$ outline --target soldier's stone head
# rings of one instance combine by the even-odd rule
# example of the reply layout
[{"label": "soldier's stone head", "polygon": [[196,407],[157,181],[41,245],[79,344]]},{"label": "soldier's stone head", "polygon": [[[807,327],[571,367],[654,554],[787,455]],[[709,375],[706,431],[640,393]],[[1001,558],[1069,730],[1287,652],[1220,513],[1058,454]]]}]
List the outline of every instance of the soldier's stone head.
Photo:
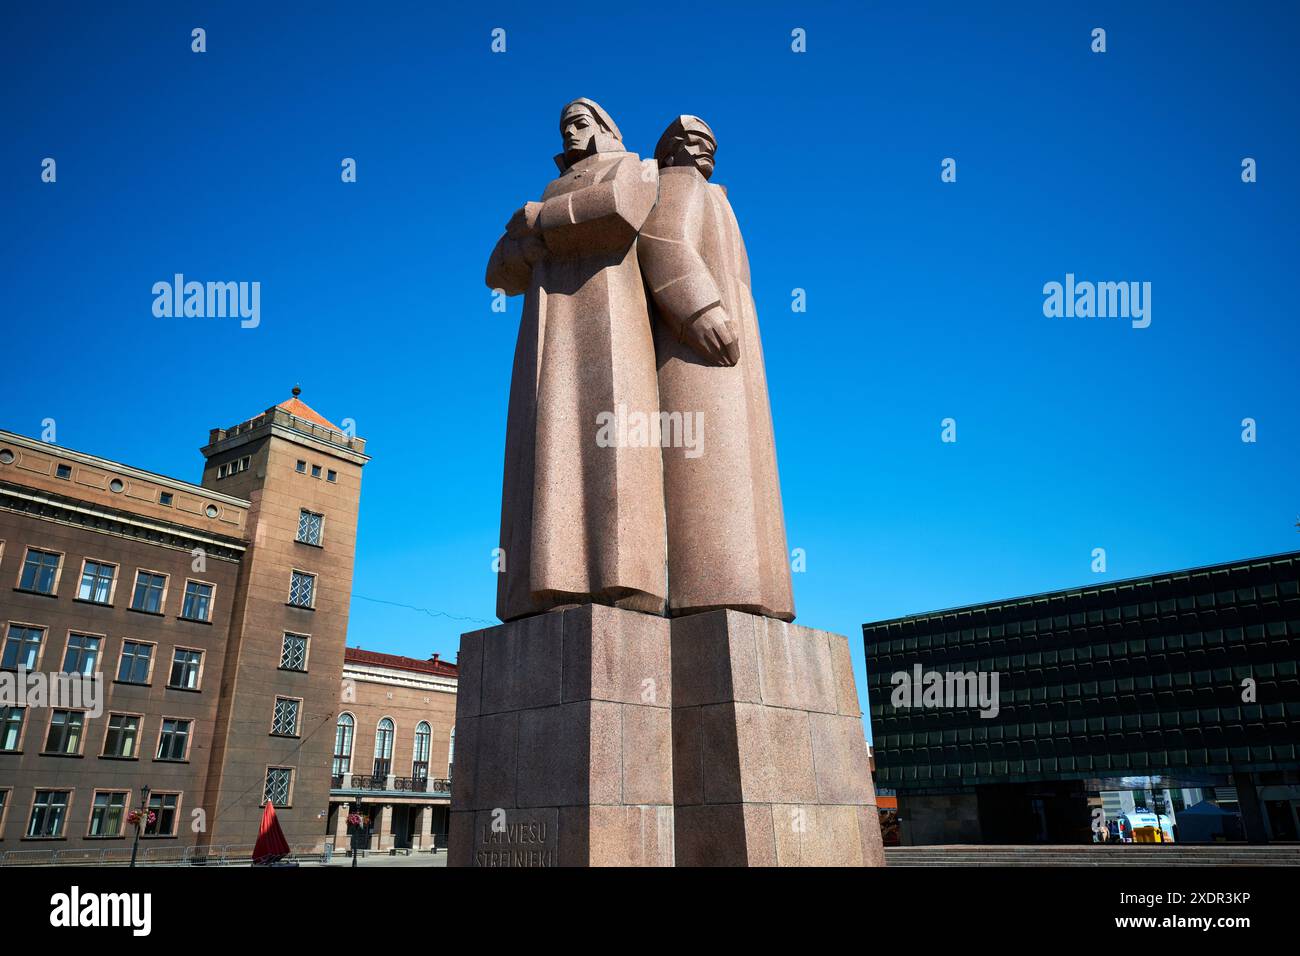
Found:
[{"label": "soldier's stone head", "polygon": [[610,116],[595,102],[585,98],[579,98],[565,105],[561,113],[560,130],[563,142],[563,154],[567,163],[571,164],[588,155],[621,142],[621,134]]},{"label": "soldier's stone head", "polygon": [[697,116],[683,115],[676,118],[663,133],[655,149],[655,159],[660,167],[679,166],[694,166],[708,180],[714,169],[714,156],[716,149],[716,138],[709,125]]}]

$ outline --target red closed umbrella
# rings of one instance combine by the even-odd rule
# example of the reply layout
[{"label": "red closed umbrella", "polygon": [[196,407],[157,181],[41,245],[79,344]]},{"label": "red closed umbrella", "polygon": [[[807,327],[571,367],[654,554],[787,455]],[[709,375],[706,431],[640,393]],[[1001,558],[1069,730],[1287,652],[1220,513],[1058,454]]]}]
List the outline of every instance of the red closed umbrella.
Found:
[{"label": "red closed umbrella", "polygon": [[253,864],[270,864],[290,854],[290,848],[284,836],[276,816],[273,803],[268,800],[265,806],[259,829],[259,834],[253,852]]}]

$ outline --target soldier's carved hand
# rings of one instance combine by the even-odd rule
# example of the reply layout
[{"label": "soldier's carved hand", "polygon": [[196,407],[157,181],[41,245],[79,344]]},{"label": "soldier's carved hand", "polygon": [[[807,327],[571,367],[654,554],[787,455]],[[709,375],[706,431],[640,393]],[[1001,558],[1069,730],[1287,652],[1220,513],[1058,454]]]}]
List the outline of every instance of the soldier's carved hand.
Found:
[{"label": "soldier's carved hand", "polygon": [[683,328],[683,341],[711,364],[728,367],[735,366],[740,359],[740,348],[734,324],[722,307],[717,305],[700,314]]},{"label": "soldier's carved hand", "polygon": [[540,234],[529,234],[520,239],[518,243],[521,252],[525,260],[530,266],[545,258],[548,250]]},{"label": "soldier's carved hand", "polygon": [[538,221],[543,205],[539,202],[529,202],[514,213],[506,227],[506,233],[513,239],[520,240],[527,236],[538,234]]}]

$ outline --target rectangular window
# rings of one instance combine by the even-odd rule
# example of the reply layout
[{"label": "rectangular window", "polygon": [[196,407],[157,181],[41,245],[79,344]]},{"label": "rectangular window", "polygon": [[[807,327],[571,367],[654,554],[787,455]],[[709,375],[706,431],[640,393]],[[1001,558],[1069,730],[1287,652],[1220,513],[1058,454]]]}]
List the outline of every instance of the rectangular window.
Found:
[{"label": "rectangular window", "polygon": [[24,708],[10,706],[0,706],[0,752],[15,752],[19,749],[24,713]]},{"label": "rectangular window", "polygon": [[56,466],[56,477],[65,480],[70,480],[72,470],[70,465],[64,464],[60,464]]},{"label": "rectangular window", "polygon": [[111,600],[116,569],[115,565],[86,560],[84,564],[77,599],[107,605]]},{"label": "rectangular window", "polygon": [[123,835],[126,805],[129,795],[127,791],[102,791],[95,794],[91,815],[88,837],[117,837]]},{"label": "rectangular window", "polygon": [[307,649],[308,637],[285,632],[283,639],[281,668],[286,670],[301,671],[306,671]]},{"label": "rectangular window", "polygon": [[292,774],[292,768],[269,767],[267,771],[264,799],[277,807],[285,807],[289,805],[290,789]]},{"label": "rectangular window", "polygon": [[295,470],[299,473],[306,473],[307,464],[304,460],[299,460],[296,462],[296,466]]},{"label": "rectangular window", "polygon": [[54,593],[62,556],[58,553],[48,552],[28,547],[21,573],[19,587],[24,590],[47,594]]},{"label": "rectangular window", "polygon": [[323,515],[301,509],[297,536],[296,541],[320,546],[322,535]]},{"label": "rectangular window", "polygon": [[336,482],[337,476],[336,471],[332,470],[327,470],[326,480],[330,482]]},{"label": "rectangular window", "polygon": [[202,652],[197,650],[182,648],[175,648],[168,687],[193,690],[198,688],[202,658]]},{"label": "rectangular window", "polygon": [[189,736],[192,722],[188,720],[164,718],[162,722],[156,759],[180,761],[186,759]]},{"label": "rectangular window", "polygon": [[238,460],[238,470],[241,472],[248,470],[251,463],[251,456],[246,456]]},{"label": "rectangular window", "polygon": [[218,480],[225,478],[227,473],[227,465],[223,463],[224,464],[219,465],[217,472],[217,476]]},{"label": "rectangular window", "polygon": [[169,507],[173,505],[173,493],[169,492],[160,492],[159,504],[166,507]]},{"label": "rectangular window", "polygon": [[317,465],[312,465],[311,469],[311,473],[312,477],[320,479],[321,475],[322,468]]},{"label": "rectangular window", "polygon": [[74,633],[69,634],[65,655],[63,670],[66,673],[89,676],[94,673],[99,660],[101,637]]},{"label": "rectangular window", "polygon": [[147,809],[154,815],[151,822],[147,815],[142,835],[147,837],[174,836],[176,828],[179,793],[158,793],[150,795]]},{"label": "rectangular window", "polygon": [[162,613],[167,576],[148,571],[141,570],[137,573],[131,608],[134,610],[150,613]]},{"label": "rectangular window", "polygon": [[181,617],[191,620],[205,622],[209,620],[213,588],[211,584],[194,581],[187,581]]},{"label": "rectangular window", "polygon": [[307,608],[313,607],[315,575],[293,570],[292,575],[289,602],[292,606]]},{"label": "rectangular window", "polygon": [[55,710],[52,714],[44,753],[51,754],[72,755],[81,753],[81,744],[85,718],[85,713],[81,711],[63,710]]},{"label": "rectangular window", "polygon": [[103,756],[138,759],[138,746],[140,717],[136,715],[110,714],[103,752]]},{"label": "rectangular window", "polygon": [[153,645],[125,640],[118,670],[117,680],[124,683],[147,684],[149,680],[153,649]]},{"label": "rectangular window", "polygon": [[36,790],[31,817],[26,836],[34,838],[57,838],[62,836],[71,795],[71,791],[63,790]]},{"label": "rectangular window", "polygon": [[293,736],[297,733],[299,707],[300,703],[297,699],[285,698],[277,698],[274,709],[272,734],[285,736]]},{"label": "rectangular window", "polygon": [[4,648],[0,658],[0,665],[5,668],[33,670],[38,660],[41,642],[44,634],[44,629],[21,625],[9,624]]}]

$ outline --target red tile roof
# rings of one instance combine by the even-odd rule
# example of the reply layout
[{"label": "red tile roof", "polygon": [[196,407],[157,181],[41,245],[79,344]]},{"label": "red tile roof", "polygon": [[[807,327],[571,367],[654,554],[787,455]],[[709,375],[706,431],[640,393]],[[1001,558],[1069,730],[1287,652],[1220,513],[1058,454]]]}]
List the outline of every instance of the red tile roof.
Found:
[{"label": "red tile roof", "polygon": [[455,677],[459,672],[455,663],[440,660],[435,657],[427,660],[421,660],[403,656],[365,650],[360,648],[345,647],[345,662],[395,668],[436,675]]},{"label": "red tile roof", "polygon": [[326,427],[338,432],[343,430],[322,416],[295,396],[275,406],[286,411],[298,418]]}]

